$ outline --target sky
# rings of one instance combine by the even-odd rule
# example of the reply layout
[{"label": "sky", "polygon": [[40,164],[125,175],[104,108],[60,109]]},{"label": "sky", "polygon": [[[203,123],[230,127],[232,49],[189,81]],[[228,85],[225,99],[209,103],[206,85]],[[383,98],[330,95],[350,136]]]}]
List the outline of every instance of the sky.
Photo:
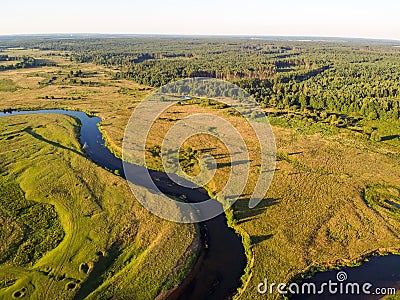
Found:
[{"label": "sky", "polygon": [[198,1],[182,0],[115,0],[109,1],[97,0],[1,0],[0,35],[20,34],[68,33],[174,34],[193,35],[228,35],[295,36],[350,37],[400,40],[400,1],[396,0],[317,0],[207,0]]}]

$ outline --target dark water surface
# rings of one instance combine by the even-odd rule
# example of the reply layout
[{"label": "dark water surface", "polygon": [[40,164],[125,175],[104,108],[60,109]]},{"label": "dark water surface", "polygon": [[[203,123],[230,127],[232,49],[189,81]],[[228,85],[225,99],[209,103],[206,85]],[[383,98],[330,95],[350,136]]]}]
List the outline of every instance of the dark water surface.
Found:
[{"label": "dark water surface", "polygon": [[[240,278],[244,273],[244,269],[246,265],[246,259],[240,237],[231,229],[227,227],[225,216],[221,215],[210,220],[200,223],[201,241],[203,246],[197,261],[187,276],[178,288],[169,295],[167,299],[186,299],[201,300],[205,299],[216,300],[229,299],[241,284]],[[97,164],[112,171],[118,170],[122,177],[125,177],[122,161],[118,158],[107,148],[97,125],[102,120],[97,117],[89,117],[85,112],[53,109],[55,110],[15,111],[11,113],[0,113],[0,117],[4,116],[28,114],[61,114],[71,116],[81,121],[80,142],[85,147],[85,151],[91,160]],[[208,193],[202,188],[191,189],[180,186],[170,180],[166,173],[150,171],[151,176],[157,186],[162,192],[174,196],[185,195],[188,202],[200,202],[208,199]],[[144,167],[130,164],[127,170],[136,174],[134,183],[146,187],[145,183],[140,181],[140,174],[147,171]]]},{"label": "dark water surface", "polygon": [[400,204],[394,202],[389,200],[384,201],[387,203],[388,203],[388,204],[400,209]]},{"label": "dark water surface", "polygon": [[[291,297],[290,299],[301,300],[308,300],[327,299],[331,300],[335,299],[352,300],[350,299],[361,300],[367,300],[380,299],[383,297],[382,292],[388,293],[387,288],[394,288],[398,291],[400,291],[400,256],[396,255],[390,255],[386,256],[374,256],[370,258],[368,262],[364,262],[361,266],[355,267],[344,267],[339,270],[335,270],[318,273],[309,279],[305,280],[306,283],[314,283],[317,287],[317,291],[323,283],[328,283],[330,279],[333,283],[339,283],[337,276],[338,272],[343,271],[347,274],[347,279],[342,281],[344,294],[331,294],[325,289],[326,292],[320,295],[300,295]],[[346,283],[357,283],[360,288],[360,295],[350,294],[353,289],[348,288],[348,294],[346,294]],[[370,283],[372,286],[366,290],[372,293],[370,294],[362,293],[362,288],[364,283]]]}]

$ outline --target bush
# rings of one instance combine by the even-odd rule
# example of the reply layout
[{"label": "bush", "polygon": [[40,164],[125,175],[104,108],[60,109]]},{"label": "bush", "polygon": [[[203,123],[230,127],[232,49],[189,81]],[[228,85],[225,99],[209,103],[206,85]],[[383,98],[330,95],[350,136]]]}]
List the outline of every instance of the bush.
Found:
[{"label": "bush", "polygon": [[370,139],[373,141],[377,142],[381,141],[381,135],[377,132],[379,131],[375,130],[371,133]]}]

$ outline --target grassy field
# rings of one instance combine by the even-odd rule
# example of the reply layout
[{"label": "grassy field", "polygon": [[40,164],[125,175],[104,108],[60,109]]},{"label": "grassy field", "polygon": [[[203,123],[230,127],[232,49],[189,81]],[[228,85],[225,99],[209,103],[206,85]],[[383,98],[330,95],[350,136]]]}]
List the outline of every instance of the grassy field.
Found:
[{"label": "grassy field", "polygon": [[13,92],[17,90],[17,87],[15,83],[10,79],[4,79],[0,80],[0,92]]},{"label": "grassy field", "polygon": [[134,199],[126,182],[121,178],[97,166],[85,157],[77,140],[78,122],[68,116],[48,115],[0,117],[0,170],[1,199],[0,214],[1,221],[0,276],[0,298],[6,299],[23,297],[33,299],[63,299],[80,298],[98,299],[113,295],[120,298],[133,297],[140,299],[149,299],[176,285],[185,273],[193,257],[193,251],[187,251],[195,236],[195,226],[170,223],[153,216]]},{"label": "grassy field", "polygon": [[[250,240],[249,267],[243,288],[238,299],[255,299],[259,296],[255,287],[267,277],[270,282],[286,282],[314,266],[327,267],[340,263],[351,263],[364,255],[377,250],[388,251],[400,249],[399,211],[381,203],[388,195],[397,202],[395,192],[400,186],[399,141],[400,123],[362,120],[355,128],[350,126],[343,128],[334,122],[316,121],[306,114],[299,116],[272,113],[271,120],[276,140],[278,161],[273,182],[264,200],[255,209],[248,209],[246,196],[250,193],[256,181],[256,172],[252,173],[243,196],[234,207],[230,224]],[[51,57],[59,66],[7,71],[0,73],[0,80],[11,80],[19,89],[0,93],[0,109],[47,108],[59,108],[78,109],[94,113],[102,118],[101,128],[114,152],[120,153],[124,128],[135,106],[151,89],[127,80],[113,80],[113,70],[89,64],[73,64],[61,54]],[[120,282],[133,282],[129,289],[138,289],[142,294],[149,290],[148,282],[150,274],[143,274],[141,252],[147,257],[161,255],[159,246],[169,238],[168,245],[173,245],[172,239],[183,239],[173,257],[181,256],[193,237],[193,227],[185,227],[186,232],[177,234],[180,227],[158,220],[143,210],[131,199],[132,211],[141,211],[136,224],[162,236],[156,246],[151,247],[149,233],[145,230],[133,234],[135,242],[124,247],[131,255],[119,254],[114,267],[110,268],[110,274],[119,274],[109,277],[92,296],[97,298],[100,293],[112,293],[127,287]],[[192,104],[173,107],[154,124],[148,145],[149,149],[160,144],[163,135],[173,123],[191,112],[211,112],[221,115],[235,125],[244,138],[250,151],[251,166],[256,168],[259,162],[258,147],[244,120],[238,117],[227,116],[226,111]],[[91,202],[75,203],[76,207],[83,207],[96,218],[95,227],[113,228],[112,224],[122,224],[104,221],[104,215],[110,220],[115,220],[125,204],[122,198],[132,199],[122,180],[92,165],[102,182],[117,182],[118,190],[109,184],[103,186],[93,180],[93,195],[101,195],[109,197],[100,208]],[[46,192],[36,195],[38,189],[31,186],[42,177],[33,177],[32,172],[56,178],[58,173],[48,167],[38,155],[37,164],[30,172],[17,171],[26,163],[13,154],[7,159],[14,159],[10,180],[18,182],[27,195],[27,199],[45,199]],[[108,238],[92,233],[96,242],[78,251],[89,251],[90,255],[74,253],[70,268],[68,264],[56,274],[66,274],[75,280],[83,280],[89,276],[79,271],[79,266],[84,262],[83,258],[92,257],[92,262],[98,259],[90,250],[98,242],[100,246],[92,252],[114,245]],[[203,135],[187,141],[184,147],[190,147],[199,154],[213,147],[211,154],[216,155],[218,165],[225,166],[229,159],[222,144],[207,136]],[[52,260],[45,257],[58,252],[60,256],[69,234],[77,229],[66,226],[69,222],[60,204],[50,203],[55,206],[66,236],[59,246],[39,260],[35,265],[44,266]],[[208,185],[208,189],[215,192],[221,190],[229,175],[229,167],[219,167],[215,177]],[[66,161],[80,161],[69,168],[71,174],[83,172],[82,165],[91,164],[78,155]],[[369,134],[362,130],[367,127],[376,128],[381,138],[380,142],[371,140]],[[160,159],[149,152],[148,159],[151,167],[160,169]],[[162,266],[153,264],[152,268],[165,274],[172,265],[166,263]],[[59,285],[54,284],[52,289],[61,291],[69,281],[64,278]],[[20,267],[14,267],[10,273],[28,276]],[[1,143],[1,149],[9,149],[6,138]],[[69,148],[79,149],[76,138],[73,143]],[[30,281],[19,279],[18,288]],[[19,127],[15,124],[9,131],[17,131]],[[71,77],[71,70],[75,75],[80,70],[79,77]],[[161,279],[161,276],[150,280],[154,283]],[[196,173],[195,163],[189,170]],[[34,278],[42,278],[43,274],[39,272]],[[65,182],[59,184],[60,189],[64,189]],[[145,246],[136,245],[140,240]],[[84,178],[91,178],[87,172]],[[146,263],[156,263],[155,259]],[[9,239],[19,240],[17,236]],[[129,232],[135,229],[123,229]],[[156,251],[150,254],[146,250]],[[106,193],[102,188],[109,189]],[[114,229],[110,234],[116,234]]]},{"label": "grassy field", "polygon": [[[101,127],[110,138],[109,140],[113,147],[119,149],[122,142],[123,131],[136,104],[153,89],[128,80],[113,80],[116,71],[91,64],[80,64],[71,62],[61,52],[50,56],[51,60],[58,65],[54,67],[47,67],[23,69],[4,71],[0,72],[0,82],[6,82],[8,86],[18,86],[17,90],[0,91],[0,110],[11,108],[15,109],[63,108],[87,111],[101,117],[103,121]],[[13,50],[3,52],[4,55],[16,56],[29,55],[38,59],[49,59],[48,52],[42,52],[31,50]],[[74,75],[70,76],[72,71]]]},{"label": "grassy field", "polygon": [[[242,198],[234,206],[232,215],[228,216],[229,224],[245,237],[250,237],[249,272],[244,279],[246,287],[237,298],[252,299],[265,297],[257,294],[257,284],[267,277],[270,282],[287,282],[298,275],[316,268],[323,269],[342,264],[351,265],[360,258],[373,252],[397,252],[400,248],[400,211],[384,202],[386,199],[399,204],[400,172],[398,139],[383,139],[379,142],[372,141],[366,134],[324,123],[314,123],[286,116],[271,118],[274,132],[277,145],[277,164],[273,181],[265,198],[257,208],[248,209],[248,198],[256,182],[258,172],[252,172]],[[191,147],[193,152],[201,153],[213,149],[211,153],[217,158],[218,169],[215,176],[208,185],[209,190],[217,192],[223,188],[229,176],[230,167],[225,167],[229,159],[225,146],[206,135],[198,135],[186,141],[183,147]],[[173,123],[173,116],[177,116],[181,119],[191,112],[211,112],[210,108],[193,105],[182,105],[174,107],[163,115],[154,125],[151,134],[153,146],[160,144],[163,136]],[[236,117],[227,117],[223,109],[212,112],[223,117],[236,127],[245,141],[250,152],[251,166],[255,171],[259,163],[259,149],[247,124],[243,119]],[[400,122],[376,123],[367,122],[367,126],[377,126],[383,136],[391,136],[400,131]],[[161,166],[159,159],[148,155],[156,168]]]}]

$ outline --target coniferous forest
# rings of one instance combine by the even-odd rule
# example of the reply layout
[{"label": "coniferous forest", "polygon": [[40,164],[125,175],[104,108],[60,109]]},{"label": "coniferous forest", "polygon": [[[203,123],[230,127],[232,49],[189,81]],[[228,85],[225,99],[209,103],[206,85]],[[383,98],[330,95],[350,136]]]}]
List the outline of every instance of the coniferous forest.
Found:
[{"label": "coniferous forest", "polygon": [[70,60],[82,63],[89,62],[117,69],[116,78],[128,78],[142,84],[158,87],[180,78],[195,77],[211,77],[230,81],[245,89],[266,107],[274,107],[279,109],[324,111],[365,117],[371,119],[398,119],[400,115],[400,48],[388,42],[344,41],[340,42],[328,41],[277,41],[254,39],[237,39],[155,38],[111,39],[94,38],[82,40],[78,39],[26,41],[21,44],[27,47],[36,47],[42,50],[70,51]]}]

